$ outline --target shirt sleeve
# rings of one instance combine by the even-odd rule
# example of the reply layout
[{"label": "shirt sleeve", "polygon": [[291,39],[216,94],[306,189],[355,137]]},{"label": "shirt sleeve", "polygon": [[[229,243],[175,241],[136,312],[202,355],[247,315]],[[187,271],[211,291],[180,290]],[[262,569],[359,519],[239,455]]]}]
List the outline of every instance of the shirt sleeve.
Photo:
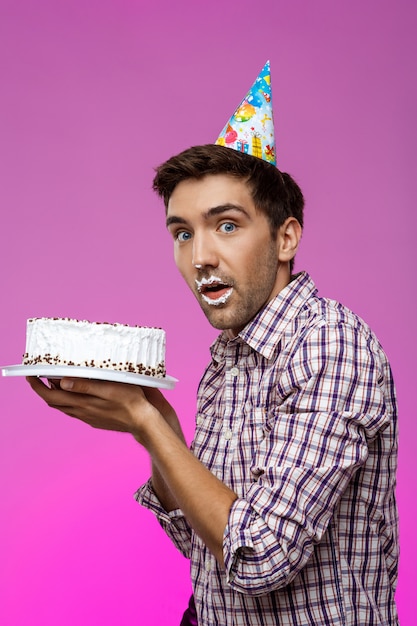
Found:
[{"label": "shirt sleeve", "polygon": [[154,513],[162,528],[177,548],[186,558],[190,558],[191,546],[191,529],[180,509],[168,512],[163,508],[152,487],[150,478],[145,484],[138,489],[134,496],[137,502]]},{"label": "shirt sleeve", "polygon": [[384,373],[378,355],[380,350],[374,337],[346,324],[324,324],[312,332],[291,355],[277,382],[278,394],[284,400],[268,415],[265,436],[255,453],[252,471],[254,479],[243,498],[238,498],[232,506],[224,536],[223,549],[227,579],[231,587],[243,593],[261,595],[287,585],[298,575],[307,563],[315,546],[323,538],[337,504],[358,470],[367,460],[371,443],[387,426],[392,418],[384,402]]}]

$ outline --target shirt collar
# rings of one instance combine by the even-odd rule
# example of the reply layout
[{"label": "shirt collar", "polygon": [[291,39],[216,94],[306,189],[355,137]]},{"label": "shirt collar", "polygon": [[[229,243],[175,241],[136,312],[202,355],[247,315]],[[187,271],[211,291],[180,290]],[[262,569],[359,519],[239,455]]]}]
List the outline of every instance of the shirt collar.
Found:
[{"label": "shirt collar", "polygon": [[220,334],[211,347],[212,358],[218,362],[222,360],[227,344],[231,341],[237,342],[242,341],[266,358],[271,358],[286,327],[296,316],[308,298],[317,292],[314,282],[306,272],[301,272],[294,276],[290,283],[274,298],[246,325],[235,339],[229,340],[225,332]]}]

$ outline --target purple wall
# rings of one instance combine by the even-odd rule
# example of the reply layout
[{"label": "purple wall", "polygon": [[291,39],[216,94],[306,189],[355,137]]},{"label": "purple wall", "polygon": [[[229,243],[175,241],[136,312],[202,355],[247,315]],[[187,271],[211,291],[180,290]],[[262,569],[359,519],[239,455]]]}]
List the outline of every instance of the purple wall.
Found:
[{"label": "purple wall", "polygon": [[[268,57],[271,61],[279,166],[295,176],[307,196],[306,227],[296,268],[310,271],[322,293],[345,302],[373,326],[390,356],[398,388],[401,437],[398,482],[402,548],[398,601],[402,626],[415,624],[416,414],[414,396],[416,301],[415,291],[416,103],[416,7],[408,0],[312,0],[216,1],[206,4],[191,0],[111,1],[2,0],[0,11],[0,74],[1,312],[0,365],[19,363],[24,350],[26,318],[33,316],[63,316],[164,326],[168,337],[168,373],[181,379],[175,391],[166,392],[181,416],[188,438],[192,437],[195,388],[214,334],[175,269],[162,207],[150,189],[154,165],[190,145],[213,142]],[[0,622],[9,626],[112,626],[177,624],[190,592],[187,563],[170,544],[151,515],[136,504],[131,493],[148,477],[148,458],[129,436],[92,430],[43,406],[22,379],[0,379],[1,511]]]}]

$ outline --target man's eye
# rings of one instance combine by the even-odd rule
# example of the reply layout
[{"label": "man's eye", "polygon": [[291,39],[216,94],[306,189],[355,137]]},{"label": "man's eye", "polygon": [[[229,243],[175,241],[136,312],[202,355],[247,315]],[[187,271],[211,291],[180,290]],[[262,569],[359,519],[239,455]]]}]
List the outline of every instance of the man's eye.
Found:
[{"label": "man's eye", "polygon": [[221,223],[220,230],[225,233],[230,233],[236,230],[236,225],[232,223],[227,222],[222,224]]},{"label": "man's eye", "polygon": [[182,243],[189,240],[191,238],[191,234],[189,232],[185,231],[178,231],[180,232],[176,233],[175,237],[178,241]]}]

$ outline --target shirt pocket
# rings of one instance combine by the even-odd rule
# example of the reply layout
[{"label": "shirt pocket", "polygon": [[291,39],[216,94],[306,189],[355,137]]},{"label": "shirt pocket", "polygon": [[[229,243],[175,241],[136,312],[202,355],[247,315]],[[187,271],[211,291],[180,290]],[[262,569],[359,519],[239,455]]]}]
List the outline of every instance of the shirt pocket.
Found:
[{"label": "shirt pocket", "polygon": [[236,425],[235,429],[238,435],[239,448],[250,450],[252,454],[255,452],[264,439],[268,430],[267,415],[267,410],[263,407],[251,407],[251,408],[243,411],[241,418]]},{"label": "shirt pocket", "polygon": [[276,411],[272,411],[262,408],[262,420],[258,419],[257,426],[258,434],[253,446],[253,451],[250,468],[251,479],[257,481],[261,476],[265,474],[271,461],[270,454],[273,450],[274,446],[274,433],[279,419]]},{"label": "shirt pocket", "polygon": [[216,458],[216,452],[218,447],[218,443],[222,427],[222,418],[200,412],[196,416],[196,427],[193,442],[192,440],[191,449],[195,456],[208,467],[211,468]]},{"label": "shirt pocket", "polygon": [[228,465],[230,474],[230,480],[239,496],[243,494],[257,476],[256,460],[258,455],[258,450],[261,448],[266,436],[266,410],[262,407],[253,407],[244,411],[240,419],[236,424],[234,429],[235,433],[235,443],[231,461]]}]

